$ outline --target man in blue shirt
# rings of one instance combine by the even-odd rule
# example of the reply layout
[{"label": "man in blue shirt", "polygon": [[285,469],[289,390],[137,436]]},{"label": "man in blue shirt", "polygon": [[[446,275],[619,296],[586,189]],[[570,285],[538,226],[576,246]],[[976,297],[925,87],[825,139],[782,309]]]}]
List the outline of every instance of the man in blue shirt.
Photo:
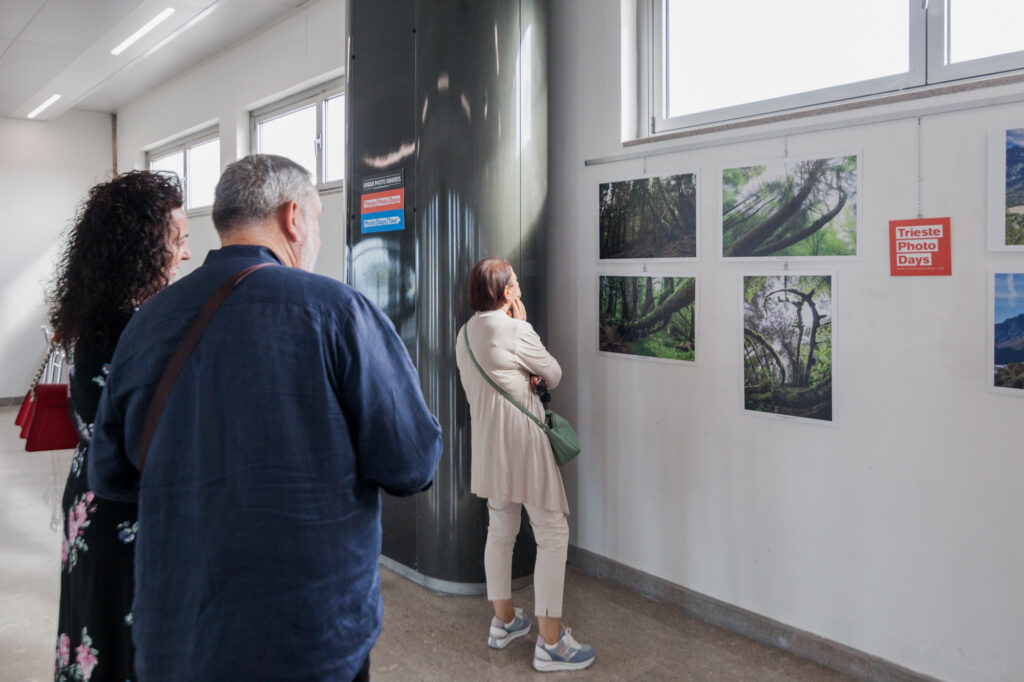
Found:
[{"label": "man in blue shirt", "polygon": [[[97,495],[139,503],[133,622],[137,672],[141,680],[350,680],[368,677],[370,651],[381,627],[378,561],[381,543],[379,488],[400,496],[429,488],[442,450],[440,427],[424,403],[416,371],[390,321],[364,296],[342,283],[310,273],[318,250],[321,203],[305,169],[282,157],[255,154],[228,166],[218,184],[212,216],[224,248],[211,252],[201,268],[146,302],[129,323],[118,343],[97,416],[87,467]],[[165,366],[201,307],[224,281],[247,266],[271,262],[242,281],[219,308],[170,391],[140,474],[138,449],[146,413]]]}]

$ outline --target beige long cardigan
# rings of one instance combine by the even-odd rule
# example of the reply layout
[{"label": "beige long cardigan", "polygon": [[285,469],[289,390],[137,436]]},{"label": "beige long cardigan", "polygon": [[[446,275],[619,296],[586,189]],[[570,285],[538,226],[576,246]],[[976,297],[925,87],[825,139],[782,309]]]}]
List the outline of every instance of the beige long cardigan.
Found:
[{"label": "beige long cardigan", "polygon": [[546,435],[542,429],[494,389],[481,375],[466,350],[464,331],[468,326],[469,338],[476,360],[492,379],[522,405],[543,420],[544,412],[540,398],[532,391],[529,378],[531,374],[543,377],[551,390],[559,383],[562,372],[557,360],[547,352],[538,335],[528,322],[513,319],[500,310],[476,313],[460,330],[457,339],[456,360],[470,408],[472,434],[471,445],[471,492],[484,498],[525,503],[568,514],[568,505],[560,473]]}]

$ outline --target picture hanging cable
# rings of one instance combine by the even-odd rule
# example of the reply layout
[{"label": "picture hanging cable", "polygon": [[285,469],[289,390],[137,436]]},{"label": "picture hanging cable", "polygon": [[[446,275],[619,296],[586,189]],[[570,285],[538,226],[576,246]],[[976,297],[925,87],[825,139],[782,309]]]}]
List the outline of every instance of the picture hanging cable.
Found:
[{"label": "picture hanging cable", "polygon": [[917,117],[916,142],[917,170],[917,219],[923,219],[922,204],[922,132],[921,128],[922,124],[922,120],[920,116]]}]

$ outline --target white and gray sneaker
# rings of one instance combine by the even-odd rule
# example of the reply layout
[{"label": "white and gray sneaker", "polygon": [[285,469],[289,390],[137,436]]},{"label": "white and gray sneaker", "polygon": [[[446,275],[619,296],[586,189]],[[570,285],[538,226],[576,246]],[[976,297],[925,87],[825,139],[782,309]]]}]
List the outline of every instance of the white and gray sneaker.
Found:
[{"label": "white and gray sneaker", "polygon": [[505,623],[496,616],[492,618],[488,642],[489,647],[497,649],[503,649],[516,639],[526,635],[530,631],[531,623],[530,616],[525,614],[521,608],[515,608],[515,615],[511,623]]},{"label": "white and gray sneaker", "polygon": [[594,662],[596,653],[592,646],[580,644],[572,635],[570,628],[562,628],[559,639],[554,645],[547,645],[543,638],[538,636],[533,661],[533,667],[537,670],[543,672],[573,670],[578,670],[586,668]]}]

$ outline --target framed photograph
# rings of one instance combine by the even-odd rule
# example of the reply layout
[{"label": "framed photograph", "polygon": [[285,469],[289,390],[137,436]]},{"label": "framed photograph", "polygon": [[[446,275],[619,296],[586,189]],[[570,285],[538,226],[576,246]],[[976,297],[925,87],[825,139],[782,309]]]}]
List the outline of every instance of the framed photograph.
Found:
[{"label": "framed photograph", "polygon": [[643,261],[659,259],[694,260],[698,255],[697,204],[697,176],[694,172],[654,177],[646,177],[599,184],[599,258],[603,260],[632,261]]},{"label": "framed photograph", "polygon": [[784,272],[743,276],[743,402],[745,410],[764,414],[826,422],[833,422],[833,347],[835,335],[834,275]]},{"label": "framed photograph", "polygon": [[725,169],[721,173],[721,207],[720,254],[723,259],[826,259],[856,257],[859,227],[858,203],[860,194],[859,155],[845,155],[826,158],[783,159]]},{"label": "framed photograph", "polygon": [[989,300],[988,351],[988,366],[989,386],[996,392],[1024,396],[1024,270],[1000,269],[990,274]]},{"label": "framed photograph", "polygon": [[599,313],[599,352],[691,363],[696,362],[696,334],[697,286],[696,277],[647,275],[637,276],[600,275],[598,295]]},{"label": "framed photograph", "polygon": [[1013,129],[1000,128],[989,132],[988,176],[988,251],[1024,251],[1024,127]]}]

